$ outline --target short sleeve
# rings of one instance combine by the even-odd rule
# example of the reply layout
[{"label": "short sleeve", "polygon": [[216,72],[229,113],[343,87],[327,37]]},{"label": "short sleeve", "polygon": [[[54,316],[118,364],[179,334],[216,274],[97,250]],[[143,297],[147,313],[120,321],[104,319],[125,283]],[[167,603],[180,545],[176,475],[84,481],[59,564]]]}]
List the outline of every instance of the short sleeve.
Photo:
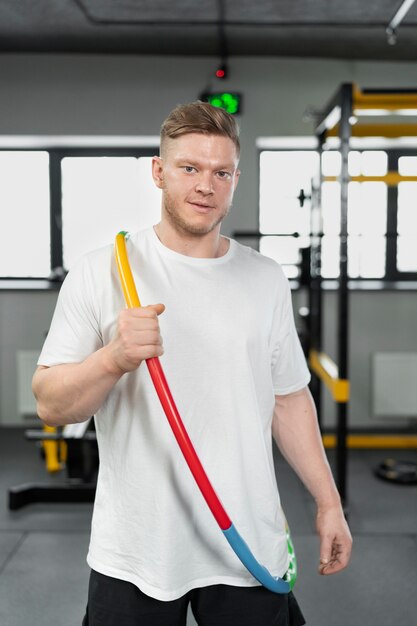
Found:
[{"label": "short sleeve", "polygon": [[103,346],[102,338],[99,325],[99,317],[91,271],[87,258],[85,257],[78,262],[66,277],[61,288],[49,331],[38,361],[38,365],[52,366],[65,363],[81,362],[89,355]]},{"label": "short sleeve", "polygon": [[294,319],[290,287],[287,279],[282,275],[279,285],[272,326],[271,341],[271,365],[273,386],[275,395],[285,395],[299,390],[308,385],[311,377],[296,329]]}]

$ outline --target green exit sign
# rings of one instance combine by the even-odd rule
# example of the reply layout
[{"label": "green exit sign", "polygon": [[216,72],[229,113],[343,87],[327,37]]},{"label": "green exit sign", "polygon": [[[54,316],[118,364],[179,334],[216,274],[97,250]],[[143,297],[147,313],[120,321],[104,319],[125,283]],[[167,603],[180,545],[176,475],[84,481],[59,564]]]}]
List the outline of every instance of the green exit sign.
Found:
[{"label": "green exit sign", "polygon": [[222,108],[232,115],[241,113],[241,109],[242,97],[240,93],[232,92],[220,91],[218,92],[208,92],[204,93],[199,97],[203,101],[208,102],[212,105],[217,107]]}]

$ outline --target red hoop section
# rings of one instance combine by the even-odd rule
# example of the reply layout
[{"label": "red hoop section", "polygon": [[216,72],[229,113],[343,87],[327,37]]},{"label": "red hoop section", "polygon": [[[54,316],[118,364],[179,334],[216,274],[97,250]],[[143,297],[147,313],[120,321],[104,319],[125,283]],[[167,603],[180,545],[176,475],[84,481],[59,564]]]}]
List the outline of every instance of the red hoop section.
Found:
[{"label": "red hoop section", "polygon": [[211,484],[199,459],[180,416],[171,393],[160,362],[158,358],[154,357],[146,361],[148,369],[162,406],[178,444],[200,490],[218,524],[222,530],[226,530],[230,527],[232,523]]}]

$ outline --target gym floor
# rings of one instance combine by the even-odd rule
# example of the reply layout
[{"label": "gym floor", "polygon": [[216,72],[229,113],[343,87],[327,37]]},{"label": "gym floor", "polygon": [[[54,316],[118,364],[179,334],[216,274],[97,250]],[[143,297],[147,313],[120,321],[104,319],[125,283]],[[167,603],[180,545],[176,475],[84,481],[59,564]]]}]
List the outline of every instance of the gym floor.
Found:
[{"label": "gym floor", "polygon": [[[276,468],[284,506],[292,531],[298,557],[299,576],[295,591],[309,626],[354,626],[358,624],[377,626],[392,624],[412,624],[415,617],[415,594],[417,575],[417,486],[401,486],[378,480],[373,473],[375,467],[388,456],[406,460],[416,460],[416,451],[356,450],[349,453],[349,520],[354,538],[354,552],[349,570],[332,577],[321,577],[316,574],[318,559],[318,543],[314,529],[314,507],[311,499],[287,464],[276,453]],[[92,506],[88,504],[33,504],[12,513],[7,506],[7,491],[10,486],[33,481],[50,481],[35,444],[24,440],[22,429],[2,428],[0,432],[0,485],[2,496],[0,503],[0,625],[5,626],[80,626],[85,607],[89,572],[85,560],[88,544]],[[190,615],[186,626],[195,626],[195,621]],[[61,475],[53,479],[62,482]]]}]

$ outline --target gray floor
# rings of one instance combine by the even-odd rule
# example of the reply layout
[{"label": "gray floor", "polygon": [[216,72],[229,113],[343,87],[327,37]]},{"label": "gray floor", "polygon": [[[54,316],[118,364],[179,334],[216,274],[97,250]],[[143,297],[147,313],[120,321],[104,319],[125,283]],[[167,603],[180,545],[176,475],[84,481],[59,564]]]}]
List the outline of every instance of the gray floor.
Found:
[{"label": "gray floor", "polygon": [[[350,523],[354,537],[354,551],[350,568],[339,575],[324,578],[317,575],[318,545],[314,530],[314,508],[308,495],[281,458],[277,456],[276,465],[285,508],[295,541],[299,565],[299,577],[296,588],[296,594],[309,626],[378,626],[415,623],[416,605],[415,595],[417,579],[417,488],[392,485],[373,477],[373,468],[388,455],[417,461],[417,452],[355,451],[350,454],[349,484],[350,500]],[[91,505],[32,505],[15,513],[7,509],[7,490],[9,486],[29,481],[47,479],[42,462],[34,444],[24,441],[22,432],[14,429],[0,429],[0,487],[2,495],[0,502],[0,626],[79,626],[85,609],[88,573],[85,558],[88,545]],[[187,626],[194,626],[195,622],[190,615]]]}]

